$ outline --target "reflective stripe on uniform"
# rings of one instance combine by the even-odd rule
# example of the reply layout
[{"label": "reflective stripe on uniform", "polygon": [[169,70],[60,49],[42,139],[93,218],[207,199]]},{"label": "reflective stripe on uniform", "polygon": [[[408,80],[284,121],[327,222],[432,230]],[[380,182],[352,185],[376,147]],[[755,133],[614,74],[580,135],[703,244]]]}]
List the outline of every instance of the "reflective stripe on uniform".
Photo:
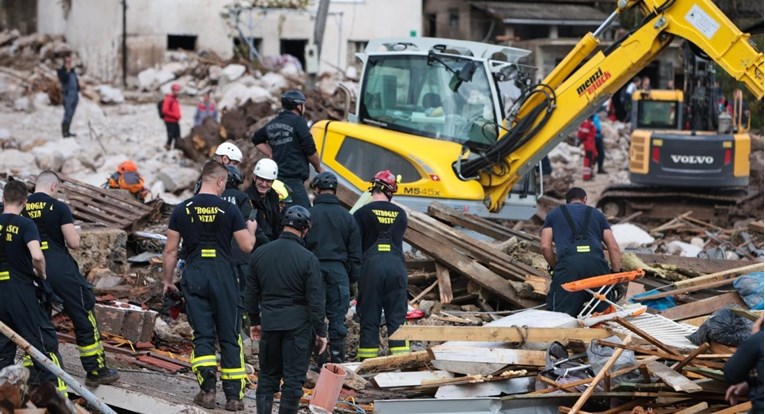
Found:
[{"label": "reflective stripe on uniform", "polygon": [[362,359],[373,358],[378,357],[378,348],[358,348],[357,354],[357,358],[358,357]]},{"label": "reflective stripe on uniform", "polygon": [[33,366],[33,362],[30,355],[26,354],[25,354],[22,359],[22,365],[25,367],[31,367]]},{"label": "reflective stripe on uniform", "polygon": [[379,244],[378,247],[378,251],[381,252],[389,252],[391,251],[391,247],[390,244]]},{"label": "reflective stripe on uniform", "polygon": [[583,246],[579,245],[581,246],[576,246],[577,253],[589,253],[590,251],[590,247],[589,245]]},{"label": "reflective stripe on uniform", "polygon": [[193,357],[190,362],[193,370],[195,370],[201,367],[217,367],[217,360],[215,355],[204,355],[206,356]]},{"label": "reflective stripe on uniform", "polygon": [[10,279],[10,272],[8,271],[2,271],[4,272],[0,272],[0,281],[5,281]]},{"label": "reflective stripe on uniform", "polygon": [[81,359],[82,358],[99,355],[103,352],[103,345],[101,341],[98,341],[93,344],[85,346],[78,346],[80,355]]},{"label": "reflective stripe on uniform", "polygon": [[201,252],[201,257],[204,258],[215,258],[216,256],[216,250],[214,249],[202,249]]},{"label": "reflective stripe on uniform", "polygon": [[[68,396],[67,391],[67,386],[62,379],[57,377],[56,389],[66,397]],[[61,364],[56,354],[52,352],[48,354],[50,355],[51,360],[57,367],[61,369]]]},{"label": "reflective stripe on uniform", "polygon": [[42,241],[41,244],[41,250],[47,250],[48,248],[48,242],[46,241]]},{"label": "reflective stripe on uniform", "polygon": [[400,347],[391,347],[390,350],[391,355],[396,355],[408,353],[410,352],[410,349],[408,345]]},{"label": "reflective stripe on uniform", "polygon": [[244,368],[221,368],[221,380],[237,380],[246,378],[246,372]]}]

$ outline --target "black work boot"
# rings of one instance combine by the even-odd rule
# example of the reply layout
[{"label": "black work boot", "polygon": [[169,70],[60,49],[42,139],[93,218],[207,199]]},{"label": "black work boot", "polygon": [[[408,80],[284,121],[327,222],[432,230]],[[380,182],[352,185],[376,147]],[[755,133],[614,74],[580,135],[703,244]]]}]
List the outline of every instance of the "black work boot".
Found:
[{"label": "black work boot", "polygon": [[256,402],[257,414],[270,414],[272,413],[274,398],[273,396],[261,395],[256,395]]},{"label": "black work boot", "polygon": [[336,364],[345,362],[344,346],[345,346],[344,338],[340,338],[336,339],[330,339],[329,345],[330,361],[331,362]]},{"label": "black work boot", "polygon": [[204,408],[209,409],[214,409],[216,405],[216,394],[215,390],[209,391],[200,390],[193,400],[194,403]]},{"label": "black work boot", "polygon": [[68,138],[69,136],[69,126],[67,123],[63,122],[62,123],[61,127],[62,129],[62,137],[64,138]]},{"label": "black work boot", "polygon": [[120,374],[116,370],[106,367],[102,367],[96,371],[88,372],[86,376],[85,382],[86,386],[92,387],[96,387],[100,385],[112,384],[120,379]]},{"label": "black work boot", "polygon": [[288,399],[283,396],[280,401],[278,414],[297,414],[300,406],[299,405],[300,399]]},{"label": "black work boot", "polygon": [[245,407],[244,408],[244,403],[242,399],[228,399],[226,402],[225,406],[225,410],[230,411],[243,411]]}]

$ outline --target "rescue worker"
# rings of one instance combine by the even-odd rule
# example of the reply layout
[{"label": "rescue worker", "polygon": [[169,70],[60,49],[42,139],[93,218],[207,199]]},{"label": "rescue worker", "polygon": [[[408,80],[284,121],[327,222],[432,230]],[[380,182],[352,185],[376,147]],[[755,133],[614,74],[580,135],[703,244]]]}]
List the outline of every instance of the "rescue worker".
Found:
[{"label": "rescue worker", "polygon": [[147,199],[150,194],[149,190],[144,187],[144,178],[139,174],[136,164],[129,160],[125,160],[117,166],[117,171],[110,176],[104,186],[104,188],[117,189],[121,189],[126,190],[134,196],[136,200],[143,202]]},{"label": "rescue worker", "polygon": [[[403,250],[403,238],[407,225],[407,216],[404,210],[390,201],[397,188],[397,179],[388,169],[377,173],[371,181],[371,202],[360,208],[353,214],[359,226],[363,254],[361,272],[358,287],[357,310],[360,320],[360,336],[357,357],[363,359],[378,357],[379,330],[382,310],[384,309],[388,335],[392,335],[405,321],[408,308],[407,295],[407,274],[405,266]],[[409,341],[400,341],[388,340],[390,353],[395,355],[409,352]]]},{"label": "rescue worker", "polygon": [[[58,349],[58,342],[55,329],[44,309],[38,301],[39,290],[47,275],[45,260],[41,247],[39,233],[33,221],[20,215],[26,202],[27,187],[19,181],[10,181],[5,186],[3,192],[4,209],[0,217],[0,320],[31,344],[36,349],[50,358],[53,363],[61,368],[62,362]],[[47,381],[53,382],[59,392],[66,393],[67,386],[63,382],[37,362],[26,356],[24,365],[30,368],[29,384],[38,385]],[[15,363],[16,345],[4,335],[0,335],[0,370]]]},{"label": "rescue worker", "polygon": [[[221,195],[223,199],[235,205],[239,210],[244,218],[248,218],[253,210],[251,202],[248,196],[237,187],[243,183],[243,177],[239,168],[233,165],[227,165],[228,177],[226,188]],[[240,295],[240,300],[239,305],[243,306],[242,300],[246,281],[249,270],[250,252],[243,252],[239,250],[235,240],[232,240],[232,258],[236,273]],[[240,310],[240,318],[244,316],[244,312]]]},{"label": "rescue worker", "polygon": [[78,265],[68,250],[80,248],[80,236],[75,228],[71,211],[67,205],[54,197],[57,193],[61,182],[53,171],[44,171],[37,176],[34,193],[28,197],[25,209],[21,214],[33,220],[41,237],[41,248],[45,257],[47,280],[52,290],[63,302],[63,310],[69,317],[72,322],[82,365],[86,373],[86,386],[115,383],[120,377],[119,373],[106,365],[104,349],[99,330],[93,311],[96,302],[92,287],[81,274]]},{"label": "rescue worker", "polygon": [[73,67],[71,54],[64,57],[63,66],[57,70],[57,75],[60,82],[63,100],[64,111],[64,115],[62,123],[62,135],[64,138],[77,136],[70,132],[71,123],[78,104],[80,87],[78,77]]},{"label": "rescue worker", "polygon": [[[346,335],[345,318],[350,302],[350,285],[358,282],[361,263],[361,248],[360,235],[356,221],[348,211],[340,205],[336,192],[338,185],[337,177],[330,172],[325,171],[315,176],[311,182],[310,186],[315,196],[310,212],[312,220],[311,230],[306,237],[306,247],[314,253],[319,261],[326,294],[326,312],[329,325],[328,330],[330,362],[335,363],[345,362],[344,348]],[[325,359],[322,355],[319,365],[323,365]]]},{"label": "rescue worker", "polygon": [[251,324],[250,333],[253,341],[259,341],[259,381],[256,393],[257,413],[271,413],[275,393],[279,391],[282,380],[279,414],[296,414],[298,410],[311,354],[314,349],[321,355],[327,347],[325,315],[324,290],[318,260],[315,255],[304,247],[304,239],[311,225],[310,213],[301,206],[291,206],[284,214],[284,229],[279,238],[259,248],[252,256],[250,277],[246,285],[246,304]]},{"label": "rescue worker", "polygon": [[[217,147],[212,158],[214,160],[226,166],[230,165],[237,166],[243,161],[243,155],[240,149],[234,144],[230,142],[224,142]],[[201,187],[201,175],[197,180],[194,190],[194,194],[198,193]]]},{"label": "rescue worker", "polygon": [[201,126],[205,119],[210,118],[217,120],[218,114],[217,108],[214,101],[212,101],[210,92],[209,90],[204,93],[203,97],[197,105],[196,110],[194,117],[194,127]]},{"label": "rescue worker", "polygon": [[282,95],[281,100],[283,108],[276,117],[254,133],[252,141],[265,156],[274,160],[279,168],[278,178],[292,189],[292,203],[288,203],[288,207],[297,204],[309,209],[310,204],[305,187],[305,182],[309,175],[308,163],[313,166],[317,173],[323,172],[313,139],[304,116],[306,99],[302,92],[295,90],[290,90]]},{"label": "rescue worker", "polygon": [[262,246],[263,244],[276,239],[280,237],[282,226],[281,222],[282,216],[279,206],[279,195],[273,188],[273,184],[277,177],[279,169],[275,161],[267,158],[263,158],[257,162],[252,175],[252,183],[245,191],[252,202],[253,206],[253,212],[250,218],[256,220],[262,233],[258,235],[258,246]]},{"label": "rescue worker", "polygon": [[172,149],[174,144],[180,139],[181,133],[179,123],[181,115],[180,105],[178,101],[178,96],[180,93],[181,85],[175,82],[171,87],[171,92],[165,96],[162,106],[162,110],[163,120],[166,126],[167,136],[166,148],[168,151]]},{"label": "rescue worker", "polygon": [[193,353],[190,362],[200,385],[200,390],[193,402],[207,409],[215,408],[217,366],[215,340],[217,335],[221,358],[221,377],[223,390],[227,400],[225,408],[230,411],[244,410],[243,395],[246,375],[239,331],[241,320],[238,316],[237,305],[239,294],[235,272],[231,260],[232,236],[242,252],[251,252],[255,242],[254,234],[257,224],[251,221],[245,222],[239,210],[235,206],[221,198],[228,179],[227,169],[218,161],[208,161],[202,169],[202,184],[200,193],[177,205],[172,214],[168,226],[166,246],[163,254],[164,292],[177,291],[173,278],[178,260],[178,245],[183,238],[183,247],[180,256],[186,263],[180,282],[189,322],[193,330]]},{"label": "rescue worker", "polygon": [[[547,297],[547,310],[565,313],[576,317],[582,309],[584,304],[592,297],[585,291],[575,292],[567,292],[560,285],[594,276],[621,272],[621,256],[618,244],[604,215],[599,211],[587,205],[587,196],[585,190],[574,186],[566,194],[566,204],[556,208],[547,215],[541,231],[540,242],[542,253],[551,270],[552,279]],[[602,247],[602,242],[607,246],[610,265],[606,261]],[[617,293],[622,296],[624,292],[623,285],[617,285]],[[597,311],[604,311],[607,304],[603,304]],[[555,244],[555,252],[553,252],[553,240]]]},{"label": "rescue worker", "polygon": [[[603,140],[603,134],[602,132],[600,111],[592,115],[592,119],[595,131],[595,144],[596,154],[597,170],[597,174],[605,174],[608,172],[605,171],[603,166],[605,157],[605,152]],[[605,113],[606,112],[602,111],[603,115],[605,118]]]},{"label": "rescue worker", "polygon": [[577,137],[582,143],[585,153],[583,159],[583,180],[588,181],[593,179],[593,168],[597,160],[596,135],[595,125],[594,124],[591,117],[587,117],[579,127],[577,133]]}]

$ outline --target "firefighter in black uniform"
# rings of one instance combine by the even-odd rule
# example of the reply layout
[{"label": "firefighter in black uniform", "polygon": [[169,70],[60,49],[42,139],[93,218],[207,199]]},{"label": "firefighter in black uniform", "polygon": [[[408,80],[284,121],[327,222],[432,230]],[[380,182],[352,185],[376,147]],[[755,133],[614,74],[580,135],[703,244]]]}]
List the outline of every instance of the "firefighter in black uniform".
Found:
[{"label": "firefighter in black uniform", "polygon": [[[328,322],[330,362],[337,363],[344,362],[344,342],[347,332],[345,325],[345,316],[348,310],[350,301],[350,285],[358,282],[361,263],[361,241],[357,223],[351,214],[340,205],[336,193],[338,182],[336,175],[325,171],[315,176],[310,185],[315,195],[313,207],[309,210],[312,218],[312,227],[306,238],[306,247],[314,253],[319,260],[326,293],[326,311]],[[322,359],[318,365],[324,364]]]},{"label": "firefighter in black uniform", "polygon": [[[587,194],[582,188],[573,187],[566,194],[566,203],[547,214],[541,233],[540,242],[542,253],[549,266],[552,279],[547,298],[547,310],[566,313],[576,318],[585,303],[592,297],[585,291],[575,292],[567,292],[560,285],[589,277],[621,272],[621,256],[618,244],[604,215],[599,211],[587,205]],[[610,300],[615,301],[627,291],[623,285],[617,285]],[[610,263],[606,262],[602,247],[603,243],[607,246]],[[602,311],[609,305],[604,302],[595,310]],[[557,256],[553,251],[553,240]]]},{"label": "firefighter in black uniform", "polygon": [[189,322],[193,330],[193,343],[194,349],[191,359],[192,370],[196,373],[201,389],[194,399],[195,403],[205,408],[215,408],[215,402],[217,366],[215,343],[216,333],[221,353],[221,378],[227,402],[225,408],[230,411],[244,410],[243,391],[246,378],[243,354],[241,349],[240,324],[237,308],[239,294],[236,276],[231,257],[232,235],[242,252],[249,252],[254,248],[256,223],[251,221],[245,222],[238,208],[220,197],[226,186],[228,176],[226,168],[217,161],[208,161],[202,169],[202,184],[199,194],[177,205],[172,214],[169,222],[163,260],[164,270],[164,292],[177,289],[172,280],[178,260],[178,248],[181,238],[184,242],[181,257],[187,262],[180,282]]},{"label": "firefighter in black uniform", "polygon": [[318,259],[304,247],[304,238],[310,227],[310,213],[300,205],[286,209],[284,216],[284,229],[279,239],[260,247],[252,256],[250,278],[247,283],[245,297],[251,324],[251,339],[260,341],[259,348],[260,377],[256,395],[257,413],[271,413],[275,393],[279,390],[282,378],[280,414],[297,414],[311,354],[314,349],[322,355],[327,345],[324,300],[324,290]]},{"label": "firefighter in black uniform", "polygon": [[[357,356],[361,359],[378,357],[379,331],[382,310],[384,309],[388,335],[392,335],[405,321],[408,306],[407,299],[407,275],[402,248],[403,236],[407,226],[407,215],[401,208],[390,202],[392,196],[397,190],[396,178],[388,169],[377,173],[371,181],[372,201],[357,210],[354,214],[360,229],[363,253],[357,305],[357,310],[360,320],[360,336]],[[409,342],[388,340],[390,354],[400,354],[409,352]]]},{"label": "firefighter in black uniform", "polygon": [[279,165],[279,179],[292,189],[292,203],[288,203],[288,207],[292,205],[300,205],[306,208],[311,207],[305,187],[305,181],[309,175],[308,163],[313,166],[317,173],[323,172],[313,139],[304,116],[306,98],[302,92],[295,90],[290,90],[282,95],[281,99],[283,110],[263,127],[254,133],[252,141],[265,156],[274,160]]},{"label": "firefighter in black uniform", "polygon": [[91,386],[113,383],[119,379],[118,372],[106,366],[103,344],[93,311],[95,304],[95,296],[90,285],[80,272],[79,267],[68,249],[78,249],[80,245],[80,237],[74,226],[71,211],[67,205],[53,197],[58,191],[61,182],[53,171],[44,171],[37,176],[35,187],[36,192],[28,197],[25,209],[22,214],[34,221],[41,236],[41,248],[45,256],[48,281],[53,292],[62,299],[64,312],[69,316],[73,325],[82,365],[86,373],[86,385]]},{"label": "firefighter in black uniform", "polygon": [[[61,358],[58,352],[58,342],[55,329],[44,309],[38,301],[41,280],[46,280],[45,258],[40,247],[40,237],[34,222],[19,215],[24,208],[27,195],[26,185],[18,181],[11,181],[6,184],[3,194],[4,210],[0,217],[0,320],[26,340],[35,348],[49,357],[56,365],[61,366]],[[67,386],[36,361],[32,364],[30,360],[30,372],[29,384],[38,385],[46,381],[54,382],[59,392],[66,393]],[[17,346],[5,336],[0,334],[0,369],[14,364]]]},{"label": "firefighter in black uniform", "polygon": [[252,175],[252,183],[245,191],[252,203],[253,209],[250,218],[256,220],[258,224],[257,243],[258,247],[262,246],[270,241],[277,239],[281,233],[281,223],[282,215],[280,211],[279,200],[279,194],[272,188],[279,170],[275,161],[267,158],[263,158],[257,162]]}]

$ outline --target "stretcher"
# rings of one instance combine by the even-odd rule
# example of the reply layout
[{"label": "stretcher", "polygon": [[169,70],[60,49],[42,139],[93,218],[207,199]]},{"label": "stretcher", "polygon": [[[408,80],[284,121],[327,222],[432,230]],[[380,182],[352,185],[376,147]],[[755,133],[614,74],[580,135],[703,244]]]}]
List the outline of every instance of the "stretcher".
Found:
[{"label": "stretcher", "polygon": [[[630,282],[643,277],[646,273],[641,269],[636,270],[596,276],[564,284],[560,287],[569,292],[574,292],[585,291],[591,294],[592,298],[586,303],[582,310],[576,317],[582,325],[587,327],[611,320],[617,317],[633,317],[643,314],[646,310],[648,306],[637,304],[632,304],[620,305],[609,299],[608,295],[615,289],[618,284]],[[596,309],[600,304],[605,302],[610,305],[608,309],[601,313],[597,313]]]}]

